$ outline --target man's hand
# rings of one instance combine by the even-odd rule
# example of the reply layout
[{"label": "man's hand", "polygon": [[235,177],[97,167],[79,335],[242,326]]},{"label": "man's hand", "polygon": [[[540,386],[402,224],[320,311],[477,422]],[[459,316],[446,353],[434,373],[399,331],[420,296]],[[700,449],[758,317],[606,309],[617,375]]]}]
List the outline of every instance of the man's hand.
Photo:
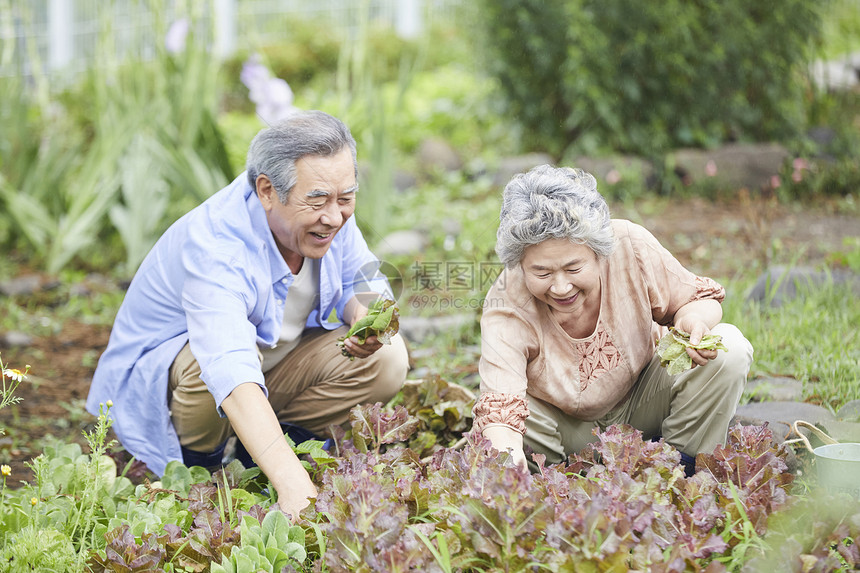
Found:
[{"label": "man's hand", "polygon": [[286,441],[277,418],[261,388],[255,383],[249,382],[237,386],[222,403],[222,408],[226,414],[237,436],[263,472],[269,479],[278,495],[278,504],[281,510],[289,514],[294,523],[302,510],[310,504],[309,498],[315,498],[318,492],[310,477],[293,451]]},{"label": "man's hand", "polygon": [[354,336],[344,340],[344,346],[351,355],[361,359],[366,358],[370,356],[382,347],[382,344],[376,336],[369,336],[362,345],[357,337]]}]

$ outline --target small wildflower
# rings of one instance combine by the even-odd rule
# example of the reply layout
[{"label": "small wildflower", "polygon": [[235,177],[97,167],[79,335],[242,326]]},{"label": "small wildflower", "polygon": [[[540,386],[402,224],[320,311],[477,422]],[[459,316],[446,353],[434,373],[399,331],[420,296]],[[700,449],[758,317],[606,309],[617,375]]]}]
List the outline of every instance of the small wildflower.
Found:
[{"label": "small wildflower", "polygon": [[780,187],[781,185],[781,181],[779,176],[777,175],[772,175],[770,179],[770,184],[771,188],[776,189]]},{"label": "small wildflower", "polygon": [[39,501],[38,498],[34,497],[31,497],[30,502],[32,506],[33,506],[37,505]]},{"label": "small wildflower", "polygon": [[3,369],[3,373],[6,377],[11,379],[17,382],[21,382],[25,376],[20,370],[16,369]]},{"label": "small wildflower", "polygon": [[254,54],[244,63],[240,76],[240,80],[249,90],[249,99],[256,104],[256,110],[258,115],[266,124],[271,125],[287,117],[298,110],[293,105],[293,93],[287,82],[281,78],[273,77],[270,71],[262,62],[261,58],[258,54]]},{"label": "small wildflower", "polygon": [[717,172],[717,166],[714,160],[709,160],[705,166],[705,173],[708,177],[712,177],[716,176]]},{"label": "small wildflower", "polygon": [[613,169],[608,172],[606,176],[606,180],[608,184],[613,185],[619,182],[622,178],[620,173],[617,170]]},{"label": "small wildflower", "polygon": [[165,46],[168,52],[175,54],[185,51],[186,39],[190,26],[190,21],[186,18],[182,18],[172,23],[165,37]]},{"label": "small wildflower", "polygon": [[798,170],[808,169],[808,162],[803,158],[795,158],[792,163],[794,169],[800,171]]},{"label": "small wildflower", "polygon": [[1,474],[5,477],[7,477],[11,475],[11,468],[9,465],[3,464],[4,465],[0,465],[0,474]]},{"label": "small wildflower", "polygon": [[794,170],[792,174],[792,180],[797,183],[799,183],[802,181],[803,177],[802,171],[798,170]]},{"label": "small wildflower", "polygon": [[112,400],[107,400],[106,405],[109,408],[113,407],[113,403]]}]

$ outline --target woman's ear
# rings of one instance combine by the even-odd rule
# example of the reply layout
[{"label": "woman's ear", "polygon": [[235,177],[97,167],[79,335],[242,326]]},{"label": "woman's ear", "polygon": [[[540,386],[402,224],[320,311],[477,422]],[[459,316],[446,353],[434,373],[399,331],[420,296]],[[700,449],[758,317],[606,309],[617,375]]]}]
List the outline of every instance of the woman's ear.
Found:
[{"label": "woman's ear", "polygon": [[275,201],[279,201],[277,194],[269,178],[263,174],[257,176],[255,183],[256,187],[256,193],[261,202],[262,205],[267,212],[271,210]]}]

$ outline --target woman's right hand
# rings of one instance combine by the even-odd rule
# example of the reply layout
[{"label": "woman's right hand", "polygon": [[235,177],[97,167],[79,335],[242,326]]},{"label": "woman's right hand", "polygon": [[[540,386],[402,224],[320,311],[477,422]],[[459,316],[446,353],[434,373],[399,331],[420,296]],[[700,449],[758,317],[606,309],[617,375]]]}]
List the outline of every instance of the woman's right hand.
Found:
[{"label": "woman's right hand", "polygon": [[527,470],[527,463],[523,448],[523,435],[516,431],[506,426],[493,426],[483,429],[482,435],[490,441],[494,449],[500,452],[509,452],[514,465],[525,471]]}]

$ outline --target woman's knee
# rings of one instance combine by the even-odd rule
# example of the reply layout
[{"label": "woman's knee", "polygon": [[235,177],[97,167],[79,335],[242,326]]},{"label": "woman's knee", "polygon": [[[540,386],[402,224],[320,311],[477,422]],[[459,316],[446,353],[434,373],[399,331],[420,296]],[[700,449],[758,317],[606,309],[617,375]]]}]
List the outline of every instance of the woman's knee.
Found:
[{"label": "woman's knee", "polygon": [[392,338],[390,345],[385,345],[374,354],[373,373],[373,401],[387,402],[399,392],[405,381],[409,366],[408,353],[403,339],[399,335]]},{"label": "woman's knee", "polygon": [[726,346],[727,350],[718,352],[716,360],[725,363],[725,367],[734,368],[744,373],[748,372],[751,366],[753,358],[753,348],[751,344],[737,327],[731,324],[725,323],[720,323],[713,328],[711,333],[720,335],[722,338],[722,343]]}]

